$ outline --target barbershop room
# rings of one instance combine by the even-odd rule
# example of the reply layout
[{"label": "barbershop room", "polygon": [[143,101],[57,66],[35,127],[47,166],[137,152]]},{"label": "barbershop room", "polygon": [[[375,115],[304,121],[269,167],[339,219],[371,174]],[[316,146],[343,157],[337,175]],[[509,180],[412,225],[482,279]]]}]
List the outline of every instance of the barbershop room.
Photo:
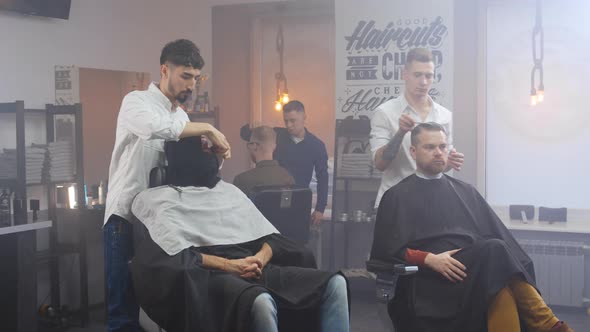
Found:
[{"label": "barbershop room", "polygon": [[590,0],[123,0],[0,0],[0,211],[0,332],[590,332],[590,182],[589,169],[590,113],[583,108],[590,69]]}]

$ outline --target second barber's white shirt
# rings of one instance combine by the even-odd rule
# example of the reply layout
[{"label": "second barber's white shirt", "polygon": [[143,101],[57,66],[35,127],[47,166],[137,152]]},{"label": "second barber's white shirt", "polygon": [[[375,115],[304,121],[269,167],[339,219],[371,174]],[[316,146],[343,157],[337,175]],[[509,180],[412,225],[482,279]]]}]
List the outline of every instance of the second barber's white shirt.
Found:
[{"label": "second barber's white shirt", "polygon": [[[403,113],[410,115],[416,123],[427,122],[436,122],[444,127],[448,136],[448,144],[452,145],[452,114],[449,110],[438,104],[432,101],[432,110],[424,121],[420,117],[418,113],[410,106],[403,93],[398,98],[387,101],[378,107],[371,120],[371,125],[370,142],[372,155],[374,161],[377,150],[386,145],[393,137],[399,129],[399,119]],[[375,203],[375,207],[378,207],[382,196],[387,190],[398,183],[403,179],[416,171],[416,166],[415,161],[411,158],[410,149],[411,142],[409,131],[404,137],[399,150],[394,159],[383,173],[377,197]]]},{"label": "second barber's white shirt", "polygon": [[148,188],[149,182],[149,174],[152,168],[164,165],[165,160],[164,149],[164,142],[170,140],[178,140],[180,135],[189,119],[186,113],[179,107],[174,107],[170,100],[164,95],[155,83],[151,83],[148,89],[144,91],[133,91],[124,97],[117,119],[116,138],[109,170],[109,182],[104,224],[113,213],[128,220],[131,216],[131,207],[134,197],[140,192]]}]

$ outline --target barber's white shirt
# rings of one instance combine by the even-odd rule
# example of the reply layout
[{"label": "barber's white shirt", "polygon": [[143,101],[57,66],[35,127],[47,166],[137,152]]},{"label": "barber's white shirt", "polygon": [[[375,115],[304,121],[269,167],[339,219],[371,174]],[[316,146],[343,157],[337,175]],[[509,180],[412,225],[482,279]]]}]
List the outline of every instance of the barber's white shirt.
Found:
[{"label": "barber's white shirt", "polygon": [[163,94],[155,83],[151,83],[146,91],[134,91],[124,96],[117,120],[116,137],[109,170],[109,181],[104,224],[113,213],[128,220],[131,216],[131,207],[134,197],[140,192],[148,188],[149,182],[149,173],[152,168],[163,165],[165,161],[164,148],[164,142],[168,140],[178,140],[180,135],[189,119],[186,113],[179,107],[174,107],[170,100]]},{"label": "barber's white shirt", "polygon": [[[418,113],[409,105],[403,93],[398,98],[387,101],[378,107],[371,120],[370,144],[374,161],[377,150],[388,143],[399,129],[399,118],[405,113],[412,117],[416,123],[427,122],[436,122],[444,127],[448,136],[448,144],[452,145],[452,113],[447,109],[431,100],[432,102],[432,109],[424,122],[420,117]],[[398,153],[388,167],[383,173],[381,183],[375,203],[375,207],[378,207],[382,196],[387,190],[398,183],[406,177],[412,174],[416,171],[416,165],[410,154],[411,136],[409,131],[404,137]]]}]

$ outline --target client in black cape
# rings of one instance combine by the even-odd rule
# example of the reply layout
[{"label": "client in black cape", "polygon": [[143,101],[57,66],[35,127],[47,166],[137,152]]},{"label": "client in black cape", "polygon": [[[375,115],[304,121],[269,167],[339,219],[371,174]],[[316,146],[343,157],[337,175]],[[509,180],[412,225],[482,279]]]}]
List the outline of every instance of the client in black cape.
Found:
[{"label": "client in black cape", "polygon": [[474,187],[443,173],[447,162],[447,143],[444,128],[434,123],[424,123],[417,126],[412,132],[411,154],[417,165],[417,172],[403,180],[385,193],[379,205],[371,254],[371,258],[394,263],[404,262],[421,266],[416,275],[401,277],[397,284],[395,297],[389,304],[390,316],[399,331],[521,331],[571,331],[566,324],[558,320],[544,302],[536,289],[533,263],[498,217]]},{"label": "client in black cape", "polygon": [[184,138],[177,142],[168,142],[166,146],[168,185],[149,189],[139,194],[134,201],[132,211],[150,233],[146,238],[135,245],[135,256],[131,263],[134,287],[139,304],[152,319],[168,332],[183,331],[303,331],[349,331],[349,294],[346,280],[341,274],[317,271],[313,255],[280,234],[260,213],[248,198],[236,187],[221,180],[218,176],[219,162],[215,154],[203,148],[200,139]]}]

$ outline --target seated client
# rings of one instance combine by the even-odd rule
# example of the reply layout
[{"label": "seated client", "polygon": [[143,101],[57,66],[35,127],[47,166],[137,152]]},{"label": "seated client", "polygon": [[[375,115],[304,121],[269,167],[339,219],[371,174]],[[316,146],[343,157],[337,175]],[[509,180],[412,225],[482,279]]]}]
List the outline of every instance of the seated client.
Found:
[{"label": "seated client", "polygon": [[244,172],[238,175],[234,178],[233,184],[242,190],[246,195],[250,195],[256,187],[265,186],[290,186],[295,184],[294,178],[289,173],[286,169],[279,165],[278,161],[273,160],[273,154],[276,148],[276,133],[273,128],[266,126],[260,126],[253,129],[247,147],[252,161],[256,164],[255,168]]},{"label": "seated client", "polygon": [[346,279],[340,274],[315,270],[315,261],[293,242],[281,236],[239,189],[221,180],[218,176],[219,162],[216,155],[204,149],[199,138],[190,137],[166,144],[166,155],[168,160],[167,185],[149,189],[138,194],[133,203],[132,212],[145,226],[151,238],[136,244],[134,258],[131,264],[134,286],[139,303],[150,317],[169,332],[180,331],[280,331],[349,331],[349,298]]},{"label": "seated client", "polygon": [[472,186],[444,174],[448,153],[447,137],[443,127],[435,123],[424,123],[416,126],[411,133],[411,154],[416,163],[417,171],[386,192],[379,205],[371,255],[373,259],[394,262],[401,260],[421,266],[420,271],[413,276],[401,277],[397,284],[395,297],[389,304],[390,316],[400,331],[497,331],[564,332],[572,330],[563,322],[559,321],[543,300],[536,288],[533,263],[491,208]]}]

